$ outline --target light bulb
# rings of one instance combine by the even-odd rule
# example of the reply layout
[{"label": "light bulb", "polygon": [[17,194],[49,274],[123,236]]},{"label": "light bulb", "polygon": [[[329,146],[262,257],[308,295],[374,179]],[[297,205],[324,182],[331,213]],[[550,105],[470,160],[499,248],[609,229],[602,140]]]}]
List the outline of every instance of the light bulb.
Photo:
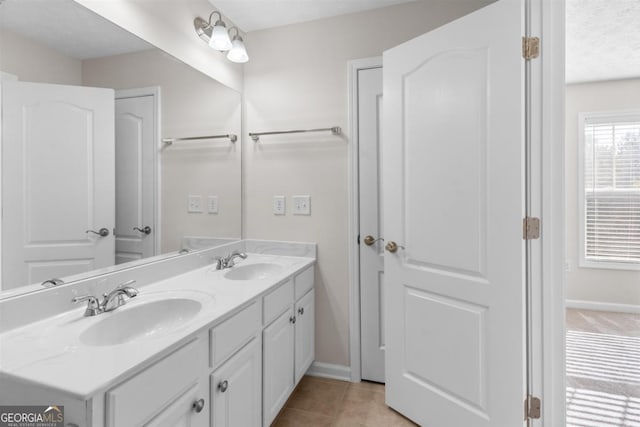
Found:
[{"label": "light bulb", "polygon": [[209,46],[214,49],[220,51],[227,51],[232,48],[232,43],[231,41],[225,25],[220,19],[214,25],[212,30],[212,34],[209,42]]},{"label": "light bulb", "polygon": [[237,63],[244,63],[248,62],[249,58],[242,37],[236,36],[231,43],[231,48],[227,54],[227,58],[231,61]]}]

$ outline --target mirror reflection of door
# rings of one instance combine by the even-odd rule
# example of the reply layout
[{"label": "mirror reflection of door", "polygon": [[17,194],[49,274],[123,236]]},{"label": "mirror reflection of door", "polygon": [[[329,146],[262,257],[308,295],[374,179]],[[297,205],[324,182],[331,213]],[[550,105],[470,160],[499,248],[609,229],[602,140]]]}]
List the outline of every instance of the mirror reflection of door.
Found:
[{"label": "mirror reflection of door", "polygon": [[114,240],[112,232],[114,227],[114,90],[108,89],[20,82],[2,83],[2,191],[3,197],[2,238],[2,281],[5,290],[28,283],[39,283],[51,278],[68,276],[112,265],[114,261]]},{"label": "mirror reflection of door", "polygon": [[116,215],[115,238],[115,263],[119,264],[152,256],[157,253],[158,231],[156,218],[157,206],[156,194],[157,158],[157,125],[159,88],[122,90],[116,91],[115,112],[116,199],[115,203]]}]

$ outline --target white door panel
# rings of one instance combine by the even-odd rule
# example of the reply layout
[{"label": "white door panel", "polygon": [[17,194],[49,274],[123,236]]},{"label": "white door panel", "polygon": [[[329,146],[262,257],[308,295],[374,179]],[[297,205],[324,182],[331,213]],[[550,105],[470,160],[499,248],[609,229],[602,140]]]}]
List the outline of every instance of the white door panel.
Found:
[{"label": "white door panel", "polygon": [[[127,262],[155,255],[155,235],[157,228],[155,221],[155,136],[156,119],[154,96],[118,97],[115,102],[116,144],[116,226],[115,230],[116,248],[116,264]],[[133,228],[143,229],[148,226],[151,230],[149,235]]]},{"label": "white door panel", "polygon": [[[4,289],[45,280],[54,277],[66,276],[114,264],[114,244],[112,232],[114,225],[114,111],[113,90],[104,89],[20,82],[2,82],[2,130],[3,276]],[[85,231],[107,228],[109,236],[101,237]]]},{"label": "white door panel", "polygon": [[358,129],[360,240],[360,294],[361,316],[361,378],[384,383],[384,335],[382,306],[384,299],[384,244],[381,239],[370,245],[364,243],[365,236],[371,236],[376,239],[383,238],[382,221],[382,212],[380,144],[380,126],[382,122],[382,67],[358,70]]},{"label": "white door panel", "polygon": [[521,225],[524,214],[523,121],[523,63],[521,48],[523,8],[518,0],[502,0],[384,53],[384,225],[386,242],[395,241],[400,247],[397,252],[385,254],[387,404],[424,426],[522,426],[525,389],[524,254]]}]

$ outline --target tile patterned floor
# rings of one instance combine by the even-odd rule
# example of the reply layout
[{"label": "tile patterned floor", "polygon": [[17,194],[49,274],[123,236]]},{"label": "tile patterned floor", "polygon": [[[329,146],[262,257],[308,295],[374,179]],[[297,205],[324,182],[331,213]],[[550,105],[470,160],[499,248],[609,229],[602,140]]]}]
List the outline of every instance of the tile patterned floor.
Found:
[{"label": "tile patterned floor", "polygon": [[400,427],[416,425],[385,405],[384,400],[384,385],[370,382],[353,383],[335,380],[306,376],[301,381],[272,425],[274,427]]}]

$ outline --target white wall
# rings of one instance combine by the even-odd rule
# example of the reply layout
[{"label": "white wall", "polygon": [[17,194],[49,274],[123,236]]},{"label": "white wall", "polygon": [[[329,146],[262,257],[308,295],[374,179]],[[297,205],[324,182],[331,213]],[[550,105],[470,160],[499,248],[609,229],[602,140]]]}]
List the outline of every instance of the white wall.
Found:
[{"label": "white wall", "polygon": [[[225,54],[213,50],[198,37],[193,26],[193,20],[197,16],[207,19],[214,7],[206,0],[165,0],[143,1],[121,0],[73,0],[97,13],[110,21],[179,59],[207,75],[236,90],[242,90],[242,65],[233,63],[227,60]],[[228,29],[232,24],[227,19]]]},{"label": "white wall", "polygon": [[566,224],[566,261],[570,270],[566,274],[566,297],[570,300],[581,300],[596,302],[640,305],[640,271],[631,271],[585,268],[578,267],[579,254],[578,181],[578,113],[632,109],[640,109],[640,99],[637,95],[640,91],[640,79],[625,80],[566,85],[566,138],[565,142]]},{"label": "white wall", "polygon": [[[166,252],[180,249],[183,236],[198,236],[239,238],[241,233],[241,143],[232,144],[226,139],[178,143],[161,151],[162,177],[162,196],[161,215],[162,237],[161,252]],[[241,100],[240,94],[157,49],[95,59],[84,60],[82,65],[83,85],[122,89],[161,86],[162,137],[183,137],[225,134],[241,135]],[[219,214],[213,214],[203,213],[187,213],[187,198],[189,194],[202,195],[205,204],[207,195],[218,195]]]},{"label": "white wall", "polygon": [[[245,128],[247,132],[337,126],[346,130],[348,114],[347,62],[352,59],[382,55],[383,51],[470,12],[490,2],[474,0],[426,0],[413,3],[311,22],[249,33],[251,60],[245,66]],[[247,140],[244,177],[245,193],[245,237],[255,238],[318,242],[318,262],[316,273],[316,360],[341,366],[349,364],[347,210],[347,140],[326,133],[287,137],[265,137],[257,144]],[[291,195],[306,194],[311,196],[311,216],[291,216]],[[272,195],[287,195],[287,215],[275,217],[272,212]]]},{"label": "white wall", "polygon": [[81,75],[81,61],[63,54],[57,51],[15,33],[5,30],[0,30],[0,70],[17,76],[20,81],[74,85],[80,85],[82,80]]}]

